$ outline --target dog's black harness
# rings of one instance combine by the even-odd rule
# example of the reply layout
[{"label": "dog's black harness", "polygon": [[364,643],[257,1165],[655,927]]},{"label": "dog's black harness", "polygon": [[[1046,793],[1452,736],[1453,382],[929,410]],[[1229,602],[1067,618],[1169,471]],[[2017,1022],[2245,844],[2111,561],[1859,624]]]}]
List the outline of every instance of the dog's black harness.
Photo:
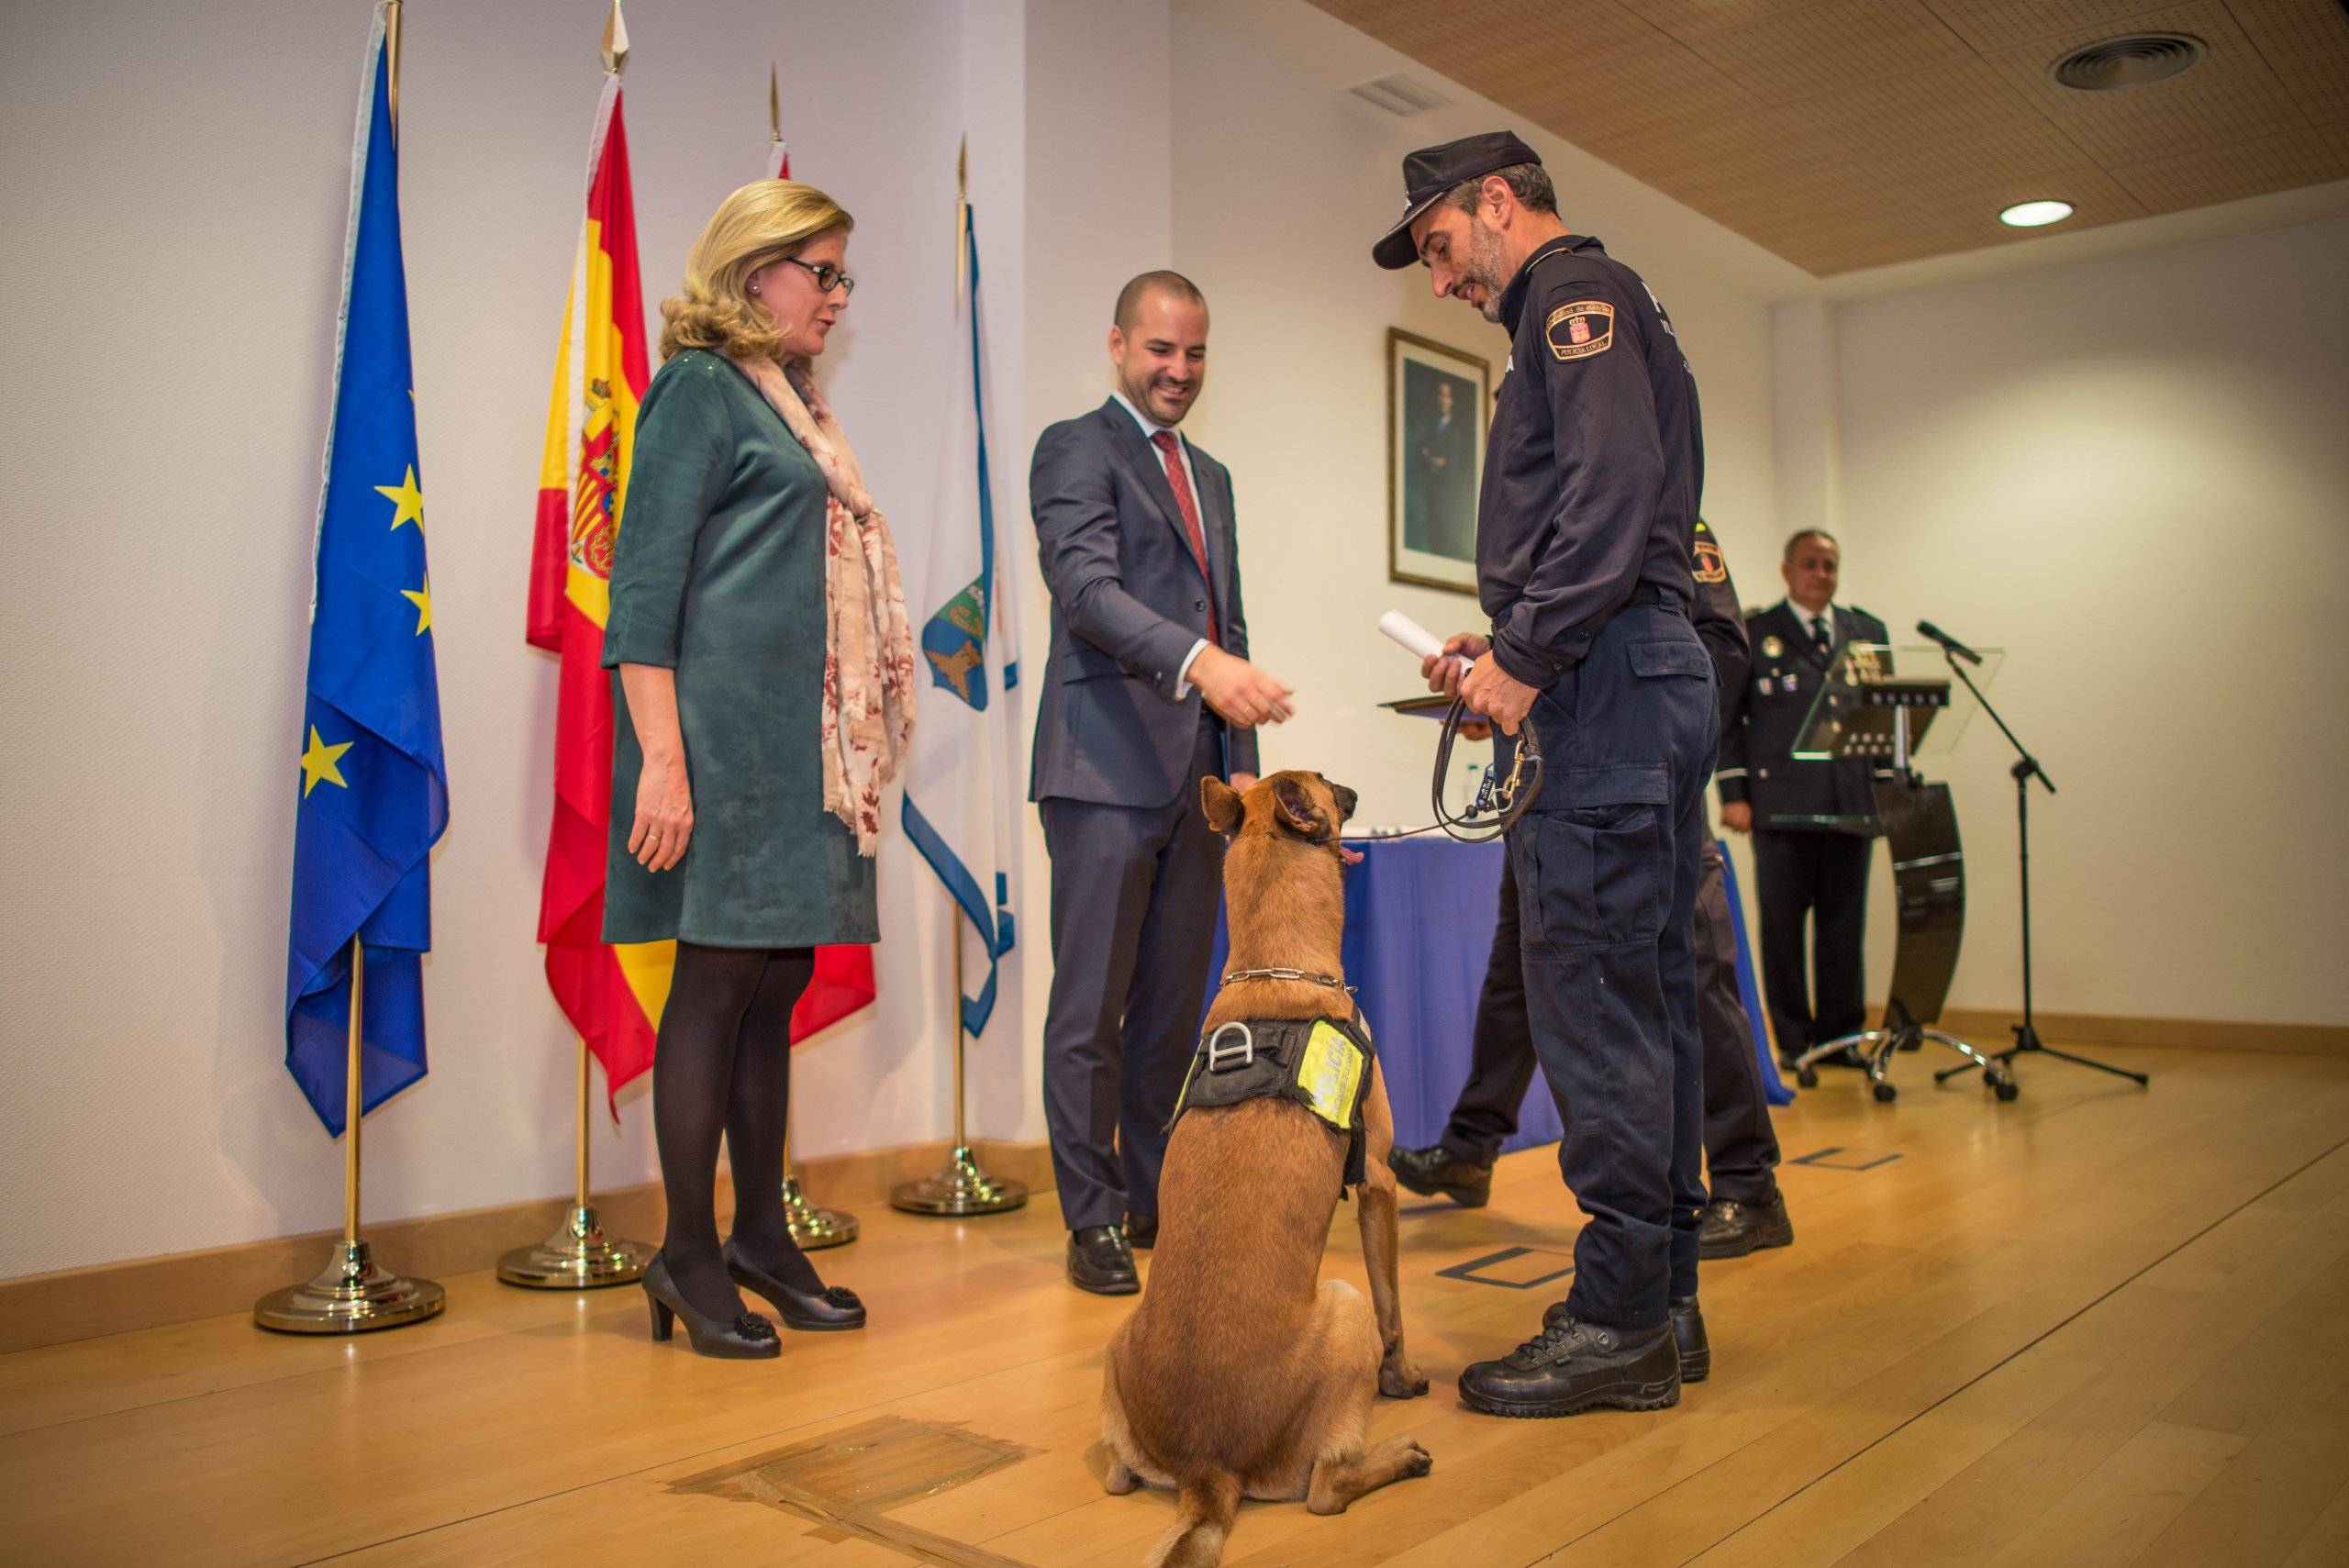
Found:
[{"label": "dog's black harness", "polygon": [[[1280,1097],[1300,1105],[1349,1140],[1343,1182],[1350,1188],[1365,1179],[1365,1141],[1361,1111],[1369,1088],[1375,1052],[1371,1033],[1355,1007],[1345,1018],[1259,1018],[1229,1021],[1202,1035],[1169,1128],[1189,1108],[1229,1106],[1257,1097]],[[1225,981],[1264,978],[1302,980],[1341,987],[1333,977],[1286,970],[1234,972]]]}]

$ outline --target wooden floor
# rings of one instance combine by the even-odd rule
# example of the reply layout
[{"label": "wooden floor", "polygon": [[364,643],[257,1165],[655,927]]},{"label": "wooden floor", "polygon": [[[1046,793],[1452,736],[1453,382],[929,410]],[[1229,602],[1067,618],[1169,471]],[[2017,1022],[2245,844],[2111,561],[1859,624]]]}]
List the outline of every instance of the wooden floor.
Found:
[{"label": "wooden floor", "polygon": [[[1901,1099],[1879,1107],[1841,1073],[1779,1115],[1798,1245],[1705,1269],[1715,1373],[1670,1412],[1529,1423],[1469,1415],[1451,1393],[1459,1367],[1524,1338],[1564,1282],[1511,1289],[1564,1265],[1573,1220],[1549,1150],[1505,1160],[1491,1208],[1406,1210],[1404,1302],[1411,1347],[1436,1385],[1427,1399],[1377,1407],[1375,1433],[1412,1433],[1435,1455],[1434,1471],[1323,1519],[1293,1504],[1244,1507],[1226,1557],[1230,1563],[1661,1564],[2349,1563],[2349,1062],[2323,1057],[2113,1049],[2108,1054],[2156,1074],[2151,1092],[2048,1061],[2026,1065],[2022,1099],[1998,1106],[1969,1079],[1932,1091],[1920,1057],[1900,1060]],[[1016,1216],[963,1224],[867,1212],[864,1240],[823,1261],[871,1303],[875,1327],[862,1335],[790,1335],[780,1362],[723,1363],[650,1342],[636,1291],[549,1296],[458,1276],[440,1321],[343,1342],[273,1338],[232,1318],[0,1356],[0,1560],[35,1563],[455,1563],[1135,1564],[1173,1517],[1163,1495],[1103,1496],[1091,1461],[1102,1344],[1127,1307],[1065,1287],[1050,1198]],[[1326,1268],[1360,1277],[1348,1209]]]}]

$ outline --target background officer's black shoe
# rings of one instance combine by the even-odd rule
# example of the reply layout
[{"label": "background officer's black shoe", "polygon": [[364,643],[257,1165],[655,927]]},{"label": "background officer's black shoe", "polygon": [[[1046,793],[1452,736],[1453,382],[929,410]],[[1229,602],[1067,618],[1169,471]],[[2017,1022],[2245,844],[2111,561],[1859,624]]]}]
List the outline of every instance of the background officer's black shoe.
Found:
[{"label": "background officer's black shoe", "polygon": [[1067,1254],[1066,1272],[1071,1284],[1078,1288],[1097,1295],[1112,1296],[1138,1293],[1140,1286],[1133,1258],[1121,1229],[1116,1226],[1085,1227],[1072,1232]]},{"label": "background officer's black shoe", "polygon": [[1743,1256],[1756,1250],[1791,1245],[1794,1236],[1782,1191],[1765,1204],[1749,1204],[1730,1200],[1713,1200],[1702,1211],[1699,1242],[1699,1259],[1719,1260]]},{"label": "background officer's black shoe", "polygon": [[1136,1250],[1146,1250],[1153,1248],[1159,1222],[1155,1216],[1142,1217],[1128,1214],[1125,1218],[1123,1229],[1130,1247]]},{"label": "background officer's black shoe", "polygon": [[1462,1207],[1481,1207],[1488,1203],[1493,1168],[1462,1160],[1440,1144],[1419,1149],[1391,1147],[1386,1160],[1403,1187],[1422,1196],[1448,1196]]},{"label": "background officer's black shoe", "polygon": [[1470,1408],[1493,1415],[1536,1418],[1564,1417],[1601,1407],[1653,1411],[1677,1403],[1681,1378],[1675,1340],[1668,1325],[1631,1336],[1567,1317],[1499,1360],[1470,1364],[1459,1377],[1460,1397]]},{"label": "background officer's black shoe", "polygon": [[[1669,1303],[1669,1321],[1680,1359],[1680,1383],[1687,1384],[1704,1381],[1709,1374],[1709,1344],[1698,1297],[1693,1296],[1673,1298]],[[1544,1315],[1545,1330],[1569,1318],[1566,1302],[1553,1303]]]}]

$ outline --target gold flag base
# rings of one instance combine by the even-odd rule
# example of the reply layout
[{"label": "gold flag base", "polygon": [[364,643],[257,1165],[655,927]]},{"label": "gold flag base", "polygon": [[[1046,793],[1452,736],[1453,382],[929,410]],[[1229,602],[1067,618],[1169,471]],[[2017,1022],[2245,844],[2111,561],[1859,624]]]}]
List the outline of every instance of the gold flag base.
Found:
[{"label": "gold flag base", "polygon": [[352,1239],[338,1241],[326,1267],[308,1282],[271,1292],[255,1304],[254,1321],[262,1329],[286,1333],[346,1334],[398,1327],[437,1317],[445,1307],[444,1289],[434,1281],[397,1277],[374,1264],[367,1241]]},{"label": "gold flag base", "polygon": [[843,1245],[856,1240],[860,1233],[860,1223],[852,1214],[818,1207],[807,1198],[796,1176],[787,1174],[783,1178],[782,1194],[792,1240],[803,1250],[810,1251]]},{"label": "gold flag base", "polygon": [[500,1282],[527,1288],[579,1290],[631,1284],[639,1281],[654,1251],[644,1243],[608,1237],[602,1229],[594,1207],[574,1204],[554,1233],[535,1245],[511,1251],[500,1258],[496,1271]]},{"label": "gold flag base", "polygon": [[1026,1205],[1029,1192],[1024,1182],[993,1177],[980,1168],[969,1145],[959,1143],[951,1151],[944,1165],[928,1176],[897,1185],[890,1195],[891,1207],[904,1212],[945,1216],[969,1216],[1008,1212]]}]

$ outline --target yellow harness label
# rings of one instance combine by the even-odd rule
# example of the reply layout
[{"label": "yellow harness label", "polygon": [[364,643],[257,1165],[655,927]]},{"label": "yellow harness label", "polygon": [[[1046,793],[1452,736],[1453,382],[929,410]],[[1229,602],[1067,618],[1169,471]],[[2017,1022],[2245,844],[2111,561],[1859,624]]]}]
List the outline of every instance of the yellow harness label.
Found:
[{"label": "yellow harness label", "polygon": [[1326,1020],[1316,1021],[1300,1061],[1297,1083],[1307,1093],[1317,1115],[1341,1129],[1352,1129],[1353,1109],[1364,1067],[1364,1052],[1345,1033]]}]

